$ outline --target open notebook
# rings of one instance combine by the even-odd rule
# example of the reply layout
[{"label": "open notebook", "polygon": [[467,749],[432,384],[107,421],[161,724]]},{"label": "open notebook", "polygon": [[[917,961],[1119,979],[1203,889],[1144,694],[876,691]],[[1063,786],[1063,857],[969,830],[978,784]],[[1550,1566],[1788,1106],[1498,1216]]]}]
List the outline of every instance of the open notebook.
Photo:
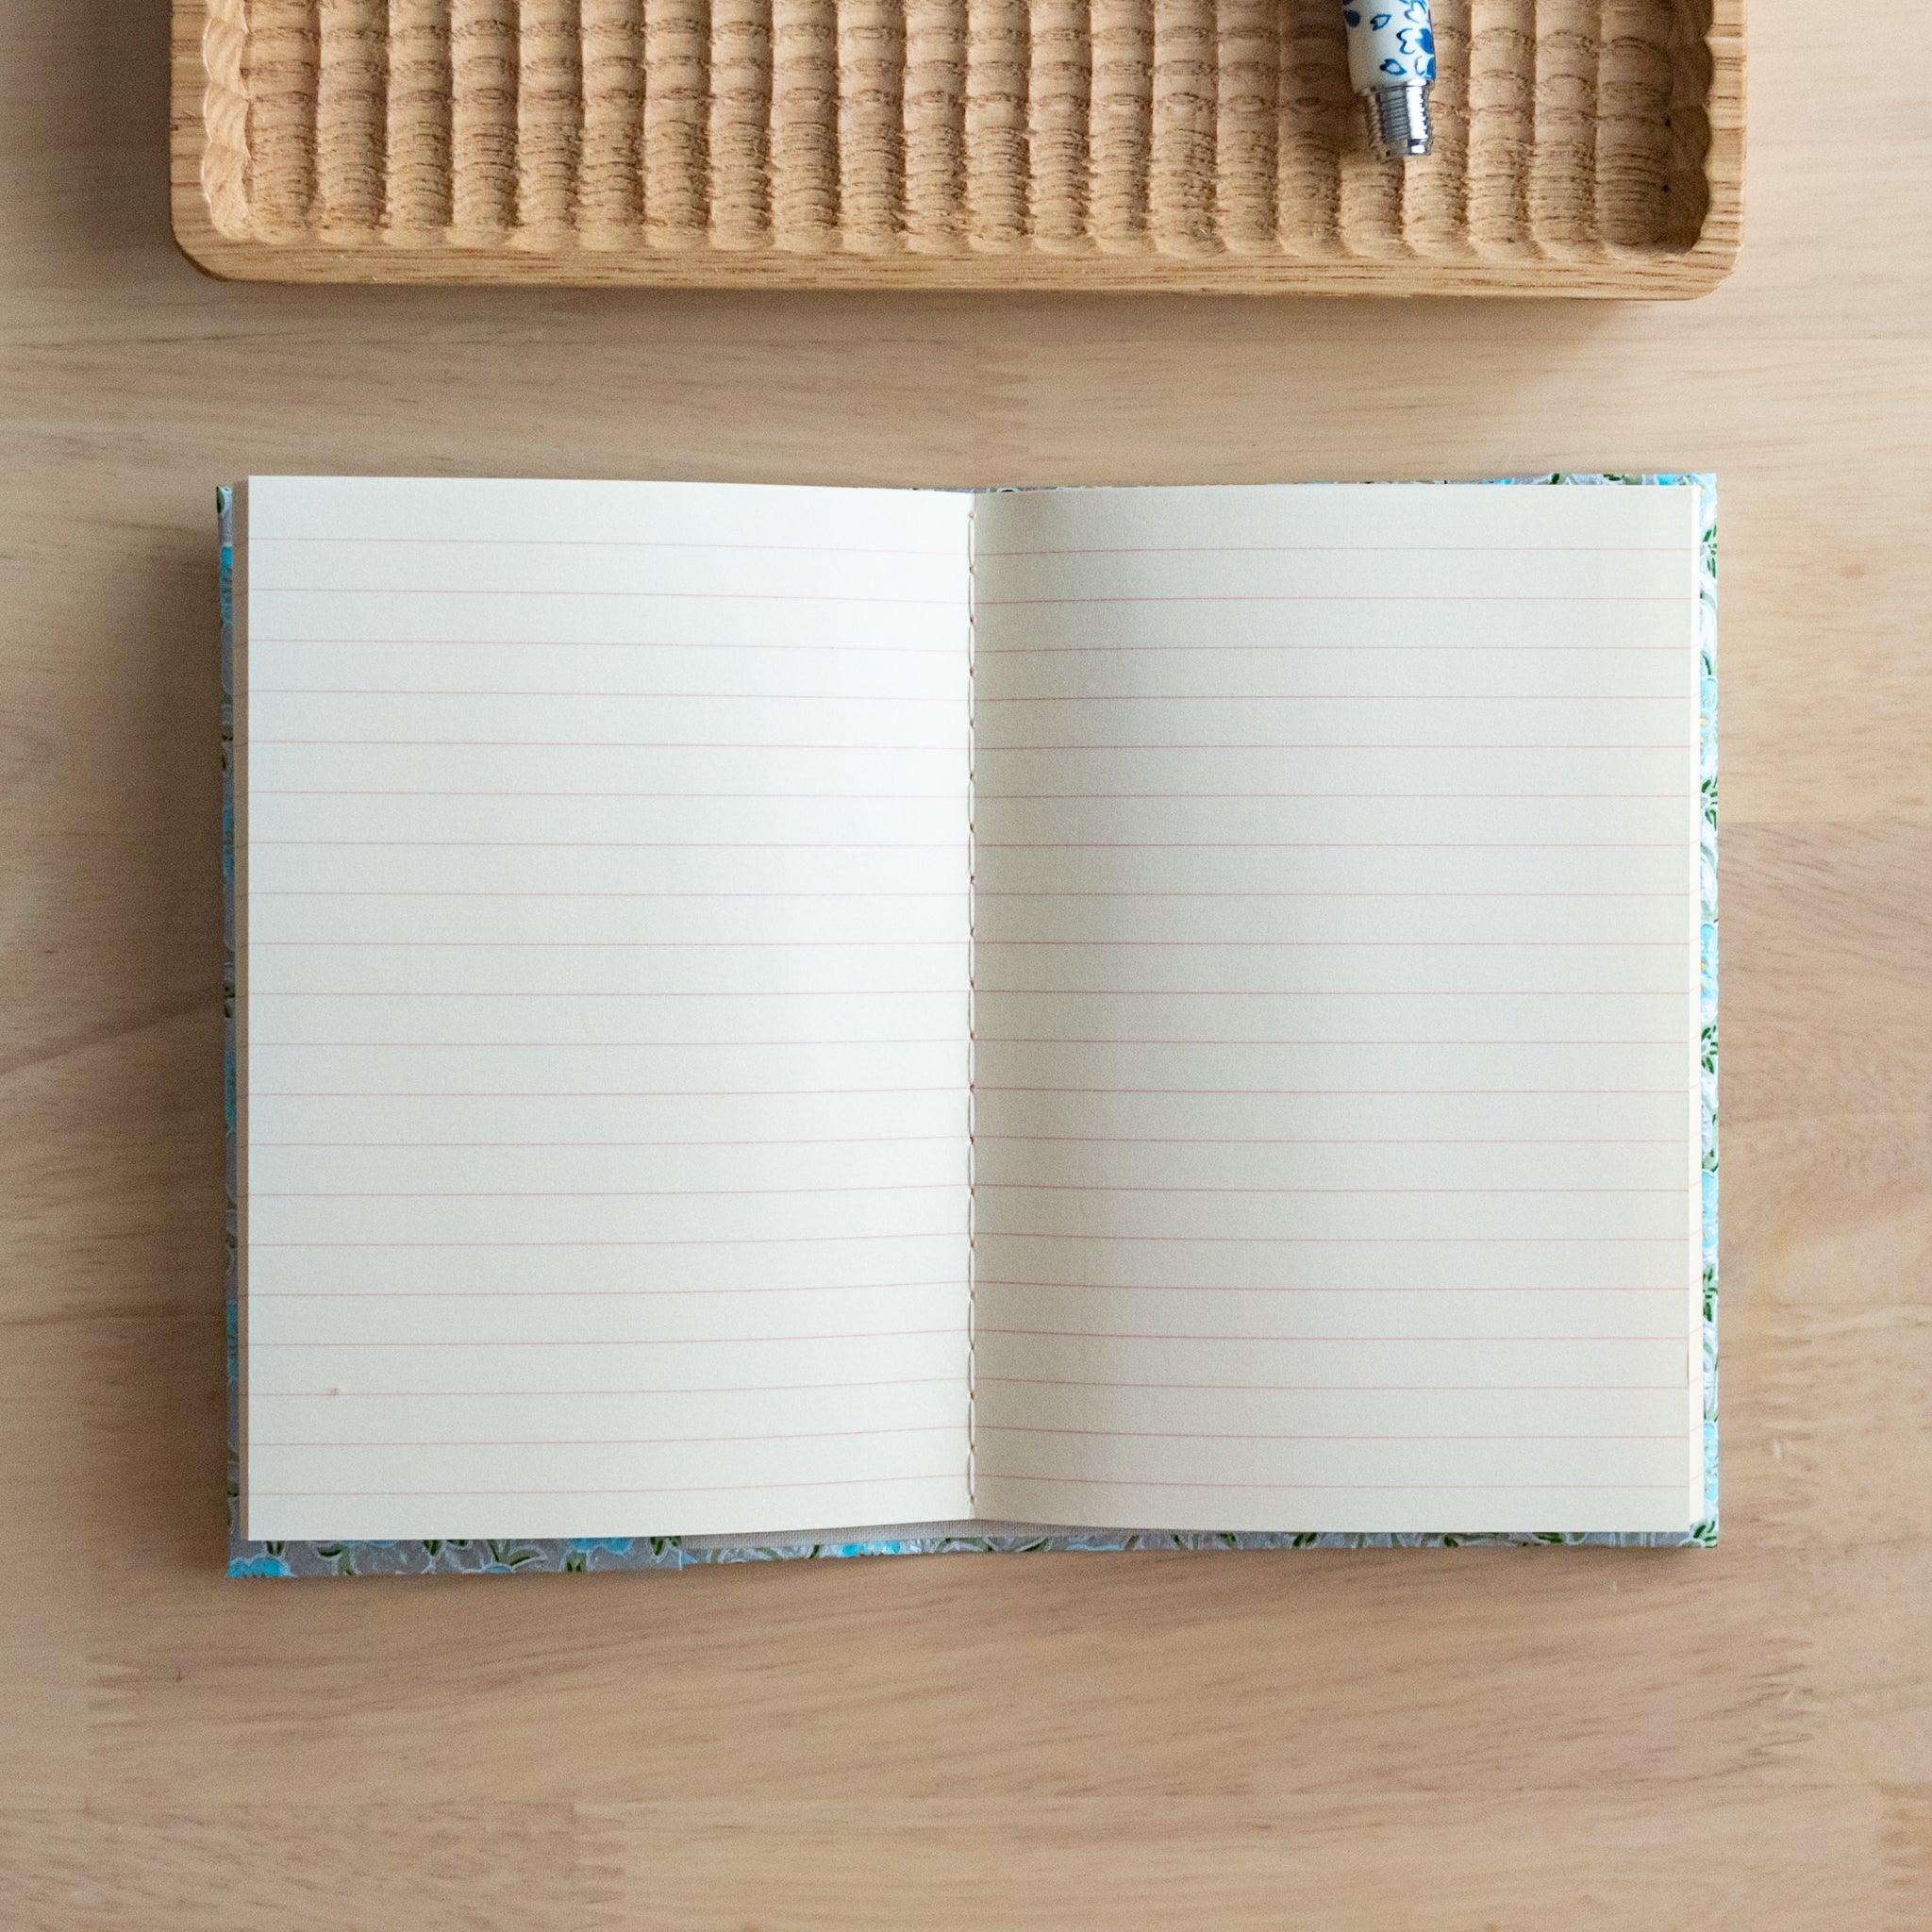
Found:
[{"label": "open notebook", "polygon": [[725,486],[275,478],[236,493],[232,558],[241,1566],[369,1541],[549,1553],[920,1544],[1056,1532],[1564,1534],[1684,1540],[1707,1521],[1701,695],[1708,651],[1706,488],[1284,487],[966,493]]}]

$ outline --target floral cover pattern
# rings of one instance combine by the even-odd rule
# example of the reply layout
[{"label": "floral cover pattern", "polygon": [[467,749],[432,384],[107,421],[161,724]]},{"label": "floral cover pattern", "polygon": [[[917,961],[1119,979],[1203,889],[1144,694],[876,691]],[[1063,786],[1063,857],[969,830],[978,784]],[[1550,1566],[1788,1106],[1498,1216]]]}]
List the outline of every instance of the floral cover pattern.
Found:
[{"label": "floral cover pattern", "polygon": [[1505,481],[1521,487],[1690,485],[1698,490],[1700,527],[1701,998],[1704,1517],[1685,1534],[1570,1532],[1429,1534],[1314,1532],[1078,1531],[703,1548],[672,1537],[288,1542],[250,1541],[240,1536],[237,1148],[232,657],[233,492],[220,491],[223,689],[222,725],[226,1039],[225,1076],[227,1201],[226,1358],[227,1362],[229,1576],[274,1577],[452,1572],[465,1574],[682,1568],[692,1564],[802,1558],[980,1552],[1356,1548],[1510,1544],[1711,1545],[1718,1534],[1717,1334],[1718,1236],[1718,974],[1716,615],[1717,611],[1717,488],[1712,475],[1562,474]]}]

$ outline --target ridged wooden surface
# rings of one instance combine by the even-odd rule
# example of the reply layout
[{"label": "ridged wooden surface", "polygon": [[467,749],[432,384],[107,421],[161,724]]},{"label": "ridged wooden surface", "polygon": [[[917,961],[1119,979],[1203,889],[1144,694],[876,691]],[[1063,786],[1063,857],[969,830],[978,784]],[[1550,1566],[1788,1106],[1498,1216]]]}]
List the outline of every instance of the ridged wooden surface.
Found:
[{"label": "ridged wooden surface", "polygon": [[711,280],[1190,284],[1230,288],[1318,285],[1692,293],[1722,276],[1736,242],[1741,141],[1741,0],[1438,0],[1437,154],[1404,171],[1365,152],[1336,0],[177,0],[177,225],[189,251],[220,273],[307,277]]}]

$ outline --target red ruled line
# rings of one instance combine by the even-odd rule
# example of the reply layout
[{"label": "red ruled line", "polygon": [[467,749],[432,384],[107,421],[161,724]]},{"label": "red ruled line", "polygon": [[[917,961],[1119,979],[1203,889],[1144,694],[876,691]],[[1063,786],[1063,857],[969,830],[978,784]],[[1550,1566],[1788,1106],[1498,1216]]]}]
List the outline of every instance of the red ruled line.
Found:
[{"label": "red ruled line", "polygon": [[[577,790],[560,791],[512,789],[455,790],[443,788],[291,788],[250,787],[250,797],[285,796],[338,798],[348,797],[391,797],[658,800],[681,802],[735,801],[832,802],[962,802],[964,792],[868,792],[858,793]],[[1611,794],[1576,794],[1580,796],[1607,796]]]},{"label": "red ruled line", "polygon": [[526,739],[483,741],[477,740],[388,738],[278,738],[249,735],[250,747],[289,746],[551,749],[555,748],[639,749],[670,752],[730,750],[773,751],[827,751],[846,755],[940,752],[957,754],[963,748],[959,743],[873,745],[856,743],[650,741],[545,741]]},{"label": "red ruled line", "polygon": [[1260,643],[1143,644],[1122,642],[1095,645],[975,645],[974,657],[996,655],[1071,655],[1140,653],[1307,651],[1353,654],[1368,652],[1443,653],[1535,652],[1550,656],[1594,652],[1625,653],[1666,653],[1682,656],[1687,647],[1680,643],[1655,645],[1602,643],[1545,644],[1413,644],[1377,643],[1334,644],[1283,641]]},{"label": "red ruled line", "polygon": [[[975,795],[980,805],[1008,802],[1067,802],[1164,801],[1252,803],[1274,801],[1331,802],[1368,801],[1380,803],[1421,802],[1524,802],[1633,801],[1688,803],[1689,791],[1615,792],[1563,792],[1278,791],[1230,792],[1172,791],[980,792]],[[608,795],[593,793],[474,793],[446,795],[583,796]],[[729,796],[734,794],[608,794],[630,796]],[[952,794],[908,794],[924,797],[948,797]],[[277,795],[257,789],[254,795]],[[316,793],[320,795],[362,795],[354,793]],[[816,797],[832,794],[800,794]],[[890,794],[860,794],[867,797]]]},{"label": "red ruled line", "polygon": [[268,1241],[250,1240],[250,1250],[384,1251],[409,1250],[527,1250],[545,1251],[740,1245],[813,1245],[868,1241],[958,1239],[963,1229],[948,1228],[884,1233],[858,1233],[824,1236],[789,1236],[705,1239],[542,1241]]},{"label": "red ruled line", "polygon": [[[250,1138],[250,1148],[409,1149],[505,1149],[525,1150],[540,1148],[730,1148],[789,1146],[831,1146],[944,1142],[960,1143],[971,1138],[963,1132],[940,1135],[841,1137],[763,1140],[552,1141],[267,1141]],[[477,1096],[345,1096],[350,1097],[474,1097]]]},{"label": "red ruled line", "polygon": [[876,703],[965,706],[969,701],[964,694],[924,695],[892,693],[663,691],[644,691],[632,689],[615,690],[558,689],[274,687],[256,685],[248,687],[249,697],[377,696],[381,697],[571,699],[630,699],[656,703],[685,701]]},{"label": "red ruled line", "polygon": [[1041,1142],[1074,1144],[1219,1146],[1549,1146],[1610,1145],[1683,1147],[1683,1136],[1619,1137],[1230,1137],[1035,1135],[1012,1133],[976,1133],[973,1138],[978,1141]]},{"label": "red ruled line", "polygon": [[[888,1192],[947,1191],[966,1186],[963,1177],[934,1182],[774,1188],[616,1190],[605,1191],[551,1190],[489,1191],[268,1191],[250,1188],[246,1191],[249,1200],[499,1200],[672,1199],[852,1194]],[[1496,1191],[1626,1191],[1678,1192],[1682,1190],[1524,1190]],[[1485,1190],[1415,1191],[1489,1192]]]},{"label": "red ruled line", "polygon": [[[1387,557],[1386,544],[1238,543],[1213,544],[1045,547],[975,551],[976,560],[1096,556],[1201,555],[1288,555]],[[1462,556],[1529,555],[1667,555],[1682,558],[1689,556],[1685,544],[1415,544],[1405,540],[1402,546],[1405,553]]]},{"label": "red ruled line", "polygon": [[1574,603],[1591,605],[1624,603],[1691,606],[1691,598],[1679,594],[1621,593],[1450,593],[1433,591],[1422,593],[1363,592],[1312,593],[1207,593],[1085,595],[1065,597],[977,598],[977,608],[1207,603],[1226,604],[1527,604]]},{"label": "red ruled line", "polygon": [[472,1349],[493,1348],[537,1349],[630,1346],[757,1345],[958,1337],[966,1335],[964,1327],[858,1332],[846,1331],[803,1335],[655,1338],[598,1338],[592,1341],[557,1340],[436,1341],[268,1341],[251,1338],[250,1353],[263,1349]]},{"label": "red ruled line", "polygon": [[[1353,702],[1447,702],[1490,704],[1522,702],[1684,703],[1685,693],[1626,694],[1594,692],[1568,693],[1541,693],[1511,691],[1504,693],[1451,692],[1181,692],[1079,693],[1035,696],[976,697],[975,706],[1120,703],[1158,703]],[[540,695],[544,693],[460,692],[454,695]]]},{"label": "red ruled line", "polygon": [[[1344,1187],[1225,1187],[1173,1186],[1146,1183],[1130,1185],[1064,1184],[989,1181],[982,1179],[977,1185],[983,1190],[1139,1195],[1162,1194],[1220,1194],[1308,1196],[1336,1195],[1450,1195],[1496,1196],[1575,1194],[1621,1196],[1686,1194],[1689,1187],[1401,1187],[1380,1188]],[[790,1191],[810,1192],[816,1190],[798,1190]]]},{"label": "red ruled line", "polygon": [[[324,1041],[250,1040],[251,1054],[270,1048],[356,1048],[415,1049],[517,1047],[554,1049],[577,1048],[589,1050],[624,1049],[843,1048],[911,1045],[963,1045],[970,1037],[962,1033],[945,1036],[774,1041],[770,1040],[651,1041],[617,1040],[532,1041],[528,1040],[447,1041],[403,1040]],[[1478,1042],[1508,1045],[1521,1042]]]},{"label": "red ruled line", "polygon": [[1636,891],[1560,891],[1514,889],[1479,891],[1279,889],[1220,891],[1073,890],[1006,890],[979,889],[974,895],[980,899],[1025,898],[1124,900],[1129,899],[1682,899],[1683,889],[1654,889]]},{"label": "red ruled line", "polygon": [[845,653],[909,657],[927,655],[964,658],[964,646],[865,645],[853,643],[762,642],[705,642],[650,640],[481,638],[295,638],[250,636],[248,648],[254,653],[272,648],[371,646],[385,649],[424,647],[550,649],[620,649],[663,651],[789,653],[792,652]]},{"label": "red ruled line", "polygon": [[608,590],[575,587],[494,587],[475,585],[442,587],[421,586],[272,585],[251,582],[251,594],[296,595],[418,596],[449,597],[464,596],[695,601],[745,601],[786,604],[832,603],[877,607],[962,608],[962,600],[947,597],[889,597],[846,593],[720,591],[716,591]]},{"label": "red ruled line", "polygon": [[[530,1447],[598,1448],[603,1447],[704,1445],[848,1439],[930,1433],[967,1433],[969,1424],[959,1422],[887,1427],[703,1436],[661,1436],[646,1438],[532,1439],[511,1438],[456,1441],[420,1440],[382,1441],[274,1441],[251,1434],[249,1453],[280,1448],[313,1450],[504,1449]],[[1625,1440],[1618,1438],[1505,1439],[1498,1440]]]},{"label": "red ruled line", "polygon": [[250,1486],[250,1498],[327,1498],[333,1500],[450,1497],[541,1497],[618,1496],[724,1492],[744,1492],[927,1482],[956,1484],[961,1472],[950,1470],[917,1475],[873,1475],[797,1481],[669,1486],[642,1489],[526,1489],[308,1491],[263,1490]]},{"label": "red ruled line", "polygon": [[[974,1082],[974,1091],[981,1092],[1062,1094],[1103,1094],[1278,1098],[1285,1097],[1398,1097],[1403,1098],[1555,1096],[1594,1098],[1620,1097],[1683,1097],[1689,1087],[1634,1090],[1516,1088],[1482,1090],[1435,1089],[1364,1090],[1360,1089],[1189,1089],[989,1085]],[[1241,1141],[1231,1144],[1274,1144]],[[1202,1144],[1228,1144],[1210,1141]]]},{"label": "red ruled line", "polygon": [[1279,1491],[1313,1491],[1461,1492],[1476,1494],[1504,1491],[1564,1492],[1594,1491],[1619,1492],[1637,1491],[1677,1491],[1685,1486],[1680,1482],[1653,1482],[1581,1483],[1570,1482],[1502,1483],[1484,1481],[1455,1483],[1278,1482],[1087,1477],[982,1469],[977,1473],[984,1481],[1013,1481],[1134,1490],[1145,1488]]},{"label": "red ruled line", "polygon": [[681,1296],[789,1294],[903,1291],[936,1288],[963,1289],[970,1284],[956,1279],[906,1283],[841,1283],[772,1287],[595,1290],[493,1291],[461,1290],[427,1291],[249,1291],[250,1301],[369,1299],[373,1300],[462,1301],[479,1299],[570,1300],[579,1298],[645,1299],[660,1295]]},{"label": "red ruled line", "polygon": [[[1062,755],[1070,753],[1173,751],[1177,752],[1376,751],[1480,753],[1533,752],[1664,751],[1682,753],[1688,749],[1688,741],[1624,743],[1562,743],[1537,741],[1498,744],[1472,744],[1454,742],[1368,743],[1356,741],[1327,741],[1287,742],[1188,742],[1173,741],[1103,742],[1077,744],[996,745],[981,743],[974,748],[980,753],[1030,753],[1040,755]],[[918,749],[953,749],[941,746]]]},{"label": "red ruled line", "polygon": [[[1682,1343],[1686,1339],[1682,1334],[1607,1336],[1595,1335],[1554,1336],[1491,1335],[1475,1336],[1374,1335],[1361,1337],[1200,1332],[1158,1333],[1146,1332],[1078,1331],[987,1326],[979,1325],[977,1334],[1039,1339],[1073,1339],[1135,1342],[1218,1342],[1375,1346],[1391,1344],[1457,1346],[1512,1344],[1596,1346],[1602,1344]],[[282,1344],[333,1346],[337,1343]]]},{"label": "red ruled line", "polygon": [[465,848],[483,849],[635,849],[791,851],[813,853],[838,851],[961,851],[966,844],[964,839],[937,841],[864,841],[851,842],[750,841],[585,840],[288,839],[250,837],[245,842],[251,847],[349,847],[362,849]]},{"label": "red ruled line", "polygon": [[961,558],[960,549],[905,548],[891,546],[751,542],[741,541],[634,540],[536,537],[469,537],[412,535],[352,535],[263,534],[250,531],[250,549],[268,543],[481,547],[485,548],[531,547],[602,550],[689,551],[750,551],[790,554]]},{"label": "red ruled line", "polygon": [[1357,1237],[1332,1236],[1208,1236],[1167,1234],[1137,1234],[985,1228],[979,1231],[982,1243],[997,1240],[1030,1239],[1063,1241],[1188,1244],[1300,1245],[1447,1245],[1677,1243],[1684,1238],[1674,1236],[1548,1235],[1473,1237],[1412,1236]]},{"label": "red ruled line", "polygon": [[977,1386],[999,1385],[1175,1392],[1405,1393],[1455,1393],[1682,1392],[1684,1385],[1679,1382],[1637,1385],[1515,1383],[1511,1384],[1461,1385],[1437,1383],[1391,1385],[1357,1384],[1200,1383],[1196,1382],[1090,1380],[1065,1378],[1004,1376],[980,1374],[974,1377]]},{"label": "red ruled line", "polygon": [[[1005,939],[987,937],[976,940],[979,946],[1061,947],[1088,949],[1277,950],[1334,949],[1471,950],[1573,949],[1577,950],[1690,949],[1687,939],[1645,940],[1516,940],[1495,941],[1419,939],[1389,940],[1261,940],[1257,941],[1165,940]],[[817,943],[864,945],[875,943],[939,944],[961,942],[941,940],[927,941],[825,941]],[[382,941],[366,943],[465,943],[459,941],[439,942]],[[270,942],[329,945],[332,941]]]},{"label": "red ruled line", "polygon": [[[1683,1441],[1684,1432],[1646,1433],[1467,1433],[1376,1434],[1171,1431],[1063,1427],[976,1423],[976,1434],[1005,1433],[1108,1439],[1247,1442],[1633,1442]],[[427,1446],[495,1446],[489,1444],[423,1445]],[[322,1447],[359,1445],[318,1444]]]},{"label": "red ruled line", "polygon": [[[978,850],[1062,851],[1120,850],[1241,852],[1255,850],[1326,850],[1576,851],[1683,850],[1684,841],[977,841]],[[372,843],[366,841],[267,841],[271,843]],[[395,841],[406,843],[461,842],[458,841]],[[907,849],[941,849],[936,847],[914,847]]]},{"label": "red ruled line", "polygon": [[600,1389],[537,1390],[531,1389],[277,1391],[250,1388],[250,1404],[275,1399],[334,1401],[377,1399],[544,1399],[608,1396],[622,1398],[655,1396],[810,1392],[964,1384],[964,1373],[934,1376],[891,1377],[868,1380],[838,1380],[791,1384],[723,1385]]},{"label": "red ruled line", "polygon": [[[575,1091],[511,1090],[420,1091],[416,1090],[249,1090],[249,1099],[436,1099],[503,1098],[552,1100],[667,1098],[760,1098],[865,1096],[893,1094],[961,1093],[965,1091],[956,1085],[868,1089],[840,1088],[808,1090],[596,1090]],[[708,1144],[841,1144],[837,1142],[715,1142],[661,1141],[630,1144],[675,1145]]]},{"label": "red ruled line", "polygon": [[1291,1285],[1147,1284],[1028,1281],[979,1276],[976,1286],[1077,1291],[1239,1294],[1333,1294],[1350,1296],[1382,1294],[1461,1294],[1683,1293],[1683,1284],[1654,1286],[1626,1284],[1606,1287],[1573,1285],[1509,1288],[1488,1286],[1468,1288],[1403,1286],[1391,1287],[1309,1287]]},{"label": "red ruled line", "polygon": [[[1360,1039],[1213,1039],[1194,1037],[1183,1039],[1074,1038],[1041,1036],[991,1036],[975,1034],[971,1037],[977,1045],[997,1044],[1055,1047],[1062,1046],[1222,1048],[1317,1047],[1323,1046],[1414,1048],[1419,1046],[1457,1048],[1507,1046],[1526,1049],[1552,1047],[1687,1047],[1690,1042],[1686,1039],[1647,1040],[1555,1039],[1408,1040],[1389,1038]],[[946,1043],[877,1041],[865,1044]]]},{"label": "red ruled line", "polygon": [[[970,942],[964,936],[920,940],[797,940],[758,941],[728,940],[687,941],[579,941],[424,940],[411,938],[389,940],[304,940],[249,939],[246,942],[251,951],[273,947],[300,949],[518,950],[543,949],[584,950],[712,950],[901,949],[964,946]],[[1677,941],[1605,942],[1608,943],[1673,945]],[[1005,941],[1008,943],[1049,943],[1042,941]]]},{"label": "red ruled line", "polygon": [[[250,887],[249,899],[273,897],[436,898],[718,900],[958,900],[969,896],[964,889],[931,891],[558,891],[486,889],[426,890],[417,889],[273,889]],[[1677,896],[1674,894],[1640,894],[1631,896]]]}]

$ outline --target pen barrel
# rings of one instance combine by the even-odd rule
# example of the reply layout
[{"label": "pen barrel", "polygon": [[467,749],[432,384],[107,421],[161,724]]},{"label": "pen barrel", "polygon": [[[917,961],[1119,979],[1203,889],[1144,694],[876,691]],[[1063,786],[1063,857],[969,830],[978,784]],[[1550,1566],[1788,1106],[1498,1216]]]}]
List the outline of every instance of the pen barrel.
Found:
[{"label": "pen barrel", "polygon": [[1348,31],[1348,55],[1352,87],[1358,93],[1425,87],[1435,82],[1437,66],[1430,8],[1425,0],[1344,0],[1343,13]]},{"label": "pen barrel", "polygon": [[1383,160],[1427,156],[1432,145],[1427,92],[1436,76],[1435,46],[1428,0],[1342,0],[1352,86],[1362,101],[1371,146]]}]

